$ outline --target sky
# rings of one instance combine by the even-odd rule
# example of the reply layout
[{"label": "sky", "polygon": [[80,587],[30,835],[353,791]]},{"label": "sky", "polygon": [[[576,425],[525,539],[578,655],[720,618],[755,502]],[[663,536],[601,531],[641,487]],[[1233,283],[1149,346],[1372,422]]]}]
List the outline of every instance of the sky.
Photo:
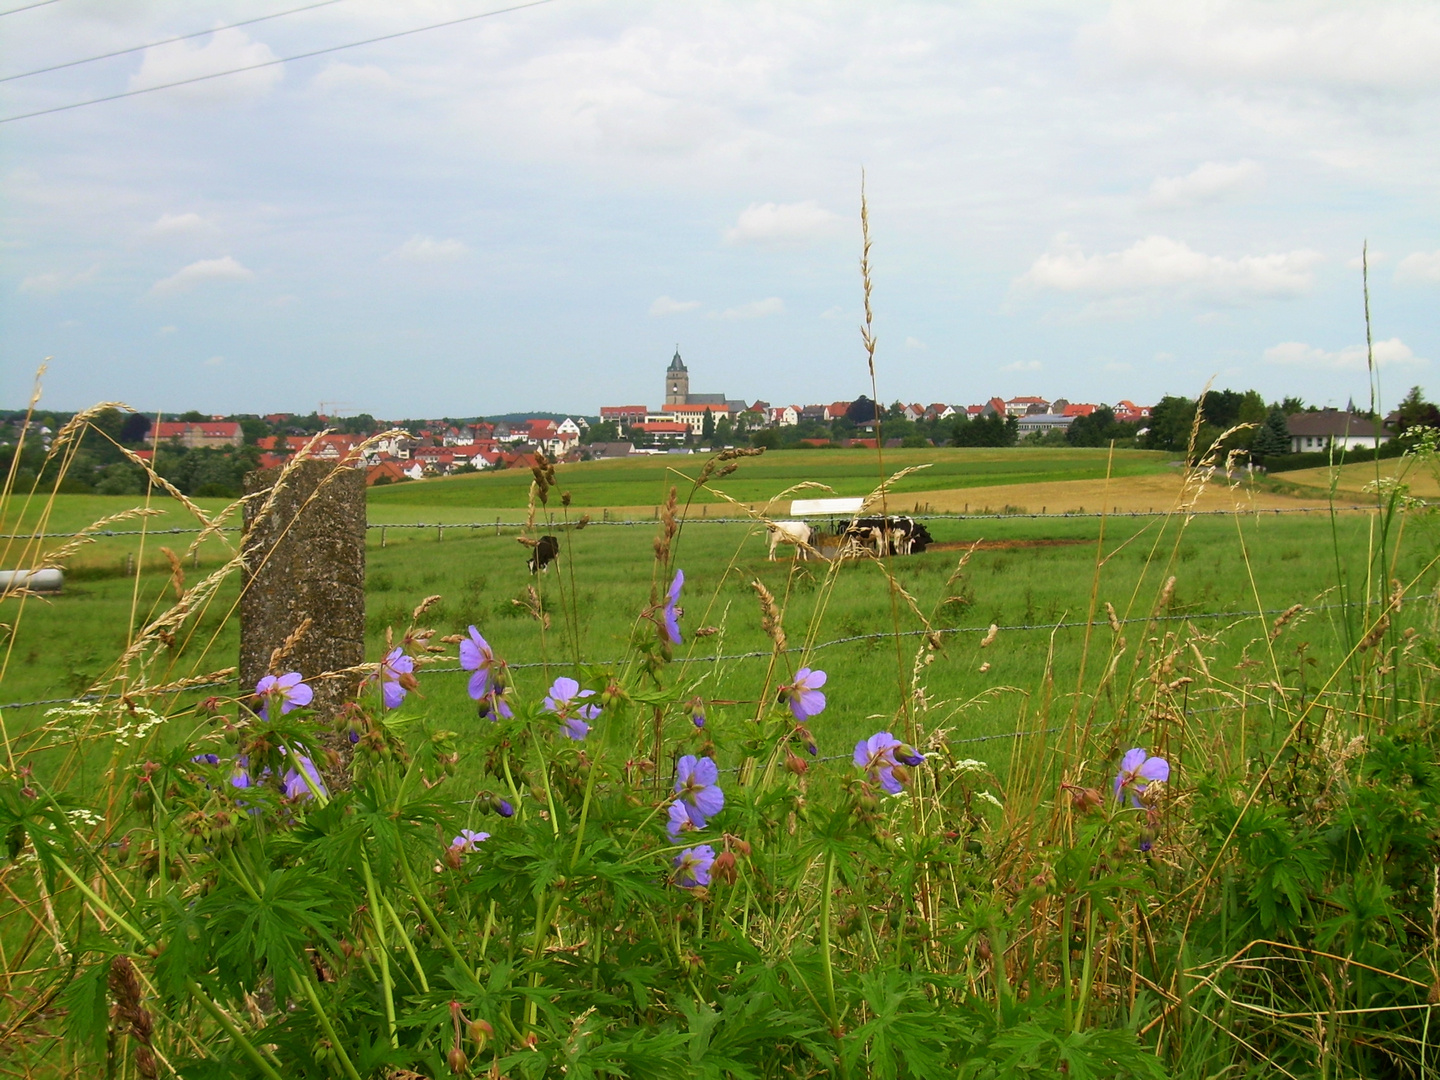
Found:
[{"label": "sky", "polygon": [[[44,405],[70,411],[107,399],[162,411],[370,413],[382,418],[548,411],[594,414],[605,404],[661,404],[663,372],[678,344],[694,391],[801,405],[872,393],[861,334],[861,171],[869,208],[879,398],[960,404],[1024,394],[1142,404],[1215,385],[1332,406],[1370,401],[1360,255],[1368,242],[1372,331],[1382,407],[1433,379],[1440,339],[1440,4],[1395,2],[978,3],[670,2],[559,0],[295,61],[30,118],[9,118],[495,11],[505,0],[338,0],[234,29],[219,28],[305,6],[306,0],[57,0],[0,17],[0,407],[23,408],[45,357]],[[11,76],[200,31],[210,33],[20,79]]]}]

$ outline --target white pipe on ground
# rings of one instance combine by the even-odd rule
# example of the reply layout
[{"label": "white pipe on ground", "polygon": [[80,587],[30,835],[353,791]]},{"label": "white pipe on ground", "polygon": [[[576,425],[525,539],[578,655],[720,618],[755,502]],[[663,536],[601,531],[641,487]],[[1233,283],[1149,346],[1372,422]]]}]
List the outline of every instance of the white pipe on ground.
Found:
[{"label": "white pipe on ground", "polygon": [[59,592],[63,590],[64,579],[62,570],[55,567],[35,570],[0,570],[0,594],[15,589],[26,589],[36,592]]}]

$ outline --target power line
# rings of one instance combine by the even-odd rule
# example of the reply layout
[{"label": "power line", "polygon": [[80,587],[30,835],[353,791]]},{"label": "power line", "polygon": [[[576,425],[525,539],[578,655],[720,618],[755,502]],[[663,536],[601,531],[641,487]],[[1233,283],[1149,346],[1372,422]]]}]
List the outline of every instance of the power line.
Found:
[{"label": "power line", "polygon": [[0,11],[0,17],[17,13],[48,5],[58,0],[38,0],[38,2],[32,3],[21,7]]},{"label": "power line", "polygon": [[377,43],[547,4],[554,0],[530,0],[528,2],[358,41],[316,50],[171,82],[2,118],[0,124],[56,113],[205,81],[230,75],[269,67]]},{"label": "power line", "polygon": [[[0,83],[11,81],[116,57],[231,29],[247,26],[338,3],[343,0],[319,0],[319,2],[281,12],[249,19],[224,26],[190,33],[82,59],[61,63],[22,73],[0,77]],[[56,0],[44,0],[47,4]]]}]

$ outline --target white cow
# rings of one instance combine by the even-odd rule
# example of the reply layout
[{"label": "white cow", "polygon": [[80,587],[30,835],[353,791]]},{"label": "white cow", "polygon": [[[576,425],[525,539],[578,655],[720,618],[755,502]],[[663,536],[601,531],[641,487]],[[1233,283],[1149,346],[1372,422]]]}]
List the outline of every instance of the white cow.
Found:
[{"label": "white cow", "polygon": [[807,550],[811,542],[813,531],[809,524],[799,521],[779,521],[768,523],[769,537],[769,561],[775,561],[776,546],[783,543],[795,545],[800,559],[804,560],[808,558]]}]

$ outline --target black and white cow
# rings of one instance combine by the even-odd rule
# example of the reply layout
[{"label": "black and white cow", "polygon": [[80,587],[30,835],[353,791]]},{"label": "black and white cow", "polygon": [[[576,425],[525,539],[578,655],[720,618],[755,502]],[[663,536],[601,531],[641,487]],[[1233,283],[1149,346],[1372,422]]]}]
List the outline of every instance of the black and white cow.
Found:
[{"label": "black and white cow", "polygon": [[557,537],[550,535],[546,535],[541,537],[532,551],[527,564],[532,574],[542,571],[548,571],[549,564],[557,559],[559,554],[559,543]]},{"label": "black and white cow", "polygon": [[842,532],[843,541],[855,547],[866,548],[878,554],[896,554],[905,555],[922,552],[934,541],[927,528],[909,516],[870,516],[853,519]]}]

